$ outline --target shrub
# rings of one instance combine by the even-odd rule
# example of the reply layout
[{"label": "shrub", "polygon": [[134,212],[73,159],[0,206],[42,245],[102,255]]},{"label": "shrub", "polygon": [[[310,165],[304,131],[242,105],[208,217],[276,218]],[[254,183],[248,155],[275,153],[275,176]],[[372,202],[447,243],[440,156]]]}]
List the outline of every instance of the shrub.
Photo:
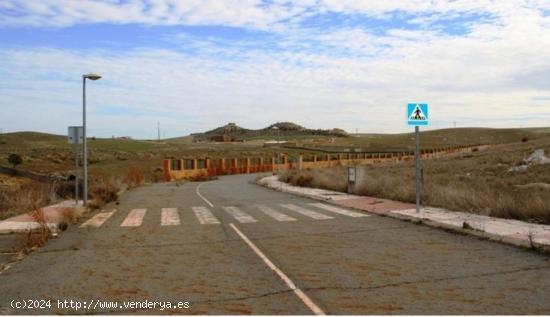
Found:
[{"label": "shrub", "polygon": [[8,158],[8,162],[13,166],[14,170],[18,164],[19,166],[23,161],[20,155],[18,154],[10,154]]},{"label": "shrub", "polygon": [[523,137],[521,140],[521,142],[525,143],[529,141],[529,138],[527,137]]},{"label": "shrub", "polygon": [[31,213],[31,217],[39,224],[39,228],[33,230],[29,230],[27,234],[27,247],[32,249],[37,248],[42,246],[50,239],[52,235],[51,231],[47,225],[42,209],[37,209]]},{"label": "shrub", "polygon": [[144,177],[142,173],[139,169],[135,168],[131,168],[126,174],[124,177],[123,181],[128,185],[128,188],[134,188],[141,185],[144,181]]},{"label": "shrub", "polygon": [[118,194],[119,188],[113,178],[102,175],[101,176],[97,176],[91,184],[89,194],[92,200],[92,207],[99,207],[107,203],[118,200]]}]

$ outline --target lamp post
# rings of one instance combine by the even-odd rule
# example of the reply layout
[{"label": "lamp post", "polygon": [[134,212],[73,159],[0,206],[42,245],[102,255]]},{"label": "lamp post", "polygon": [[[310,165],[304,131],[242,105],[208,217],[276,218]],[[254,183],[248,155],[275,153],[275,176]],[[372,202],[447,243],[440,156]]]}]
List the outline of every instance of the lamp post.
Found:
[{"label": "lamp post", "polygon": [[87,146],[86,123],[86,79],[94,80],[98,80],[102,77],[100,75],[92,73],[82,75],[83,83],[83,169],[84,173],[83,178],[83,203],[85,207],[87,205],[88,189],[88,183],[87,162]]}]

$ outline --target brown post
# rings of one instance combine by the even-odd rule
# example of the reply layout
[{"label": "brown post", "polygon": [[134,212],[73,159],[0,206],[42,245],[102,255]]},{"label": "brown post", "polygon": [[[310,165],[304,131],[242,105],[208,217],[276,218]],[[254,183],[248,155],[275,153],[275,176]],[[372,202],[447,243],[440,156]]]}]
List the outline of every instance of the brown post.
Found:
[{"label": "brown post", "polygon": [[250,173],[250,159],[248,156],[246,159],[246,170],[245,168],[246,173]]},{"label": "brown post", "polygon": [[197,169],[197,159],[192,159],[192,169],[194,169],[192,170]]},{"label": "brown post", "polygon": [[163,164],[163,172],[165,180],[166,181],[171,181],[171,160],[169,159],[164,159]]}]

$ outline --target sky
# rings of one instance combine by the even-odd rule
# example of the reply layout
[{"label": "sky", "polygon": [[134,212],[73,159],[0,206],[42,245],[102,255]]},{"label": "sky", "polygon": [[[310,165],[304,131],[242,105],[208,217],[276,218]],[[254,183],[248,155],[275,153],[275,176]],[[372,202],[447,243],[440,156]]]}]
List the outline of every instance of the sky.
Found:
[{"label": "sky", "polygon": [[479,126],[496,128],[550,126],[550,1],[524,0],[473,1],[351,0],[49,0],[1,0],[0,8],[0,128],[3,132],[32,131],[66,134],[67,127],[82,124],[82,74],[93,72],[103,75],[101,80],[87,82],[87,134],[100,137],[127,136],[138,138],[157,138],[157,121],[161,127],[161,136],[169,138],[207,130],[232,122],[247,128],[259,129],[278,121],[290,121],[315,129],[341,128],[350,132],[377,133],[399,133],[413,130],[407,124],[406,105],[410,102],[428,103],[430,108],[430,129]]}]

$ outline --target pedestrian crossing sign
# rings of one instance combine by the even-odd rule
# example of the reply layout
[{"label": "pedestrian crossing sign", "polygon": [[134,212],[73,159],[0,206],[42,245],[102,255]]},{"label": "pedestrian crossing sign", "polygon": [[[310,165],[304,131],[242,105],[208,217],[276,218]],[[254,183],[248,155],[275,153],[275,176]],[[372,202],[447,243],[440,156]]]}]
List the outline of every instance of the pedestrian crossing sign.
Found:
[{"label": "pedestrian crossing sign", "polygon": [[408,125],[419,126],[424,125],[428,125],[429,114],[428,111],[428,104],[409,103],[407,106],[407,111]]}]

